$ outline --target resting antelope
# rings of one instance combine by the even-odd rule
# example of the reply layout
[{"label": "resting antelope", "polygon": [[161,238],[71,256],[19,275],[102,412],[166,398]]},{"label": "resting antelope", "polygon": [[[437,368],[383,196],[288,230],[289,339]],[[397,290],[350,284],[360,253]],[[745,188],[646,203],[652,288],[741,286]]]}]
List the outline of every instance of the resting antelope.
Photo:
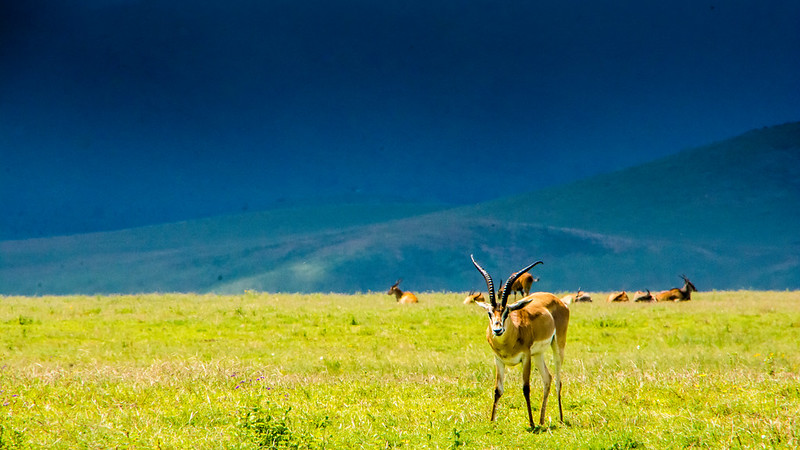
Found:
[{"label": "resting antelope", "polygon": [[491,277],[471,256],[472,262],[484,278],[487,284],[490,303],[476,303],[487,311],[489,316],[489,325],[486,332],[488,342],[495,354],[495,380],[494,399],[491,412],[491,420],[495,421],[498,402],[504,391],[504,383],[506,367],[522,363],[523,392],[526,402],[530,427],[534,427],[530,401],[530,379],[531,365],[534,361],[543,382],[543,395],[539,423],[543,425],[552,378],[544,359],[544,353],[549,345],[553,352],[553,364],[559,408],[559,419],[563,422],[560,369],[563,361],[569,320],[569,308],[553,294],[541,292],[532,294],[510,305],[507,305],[508,295],[515,280],[542,261],[538,261],[511,275],[499,293],[500,303],[495,300],[495,291]]},{"label": "resting antelope", "polygon": [[624,291],[620,291],[622,292],[615,292],[610,294],[607,299],[607,302],[628,302],[629,298],[626,292]]},{"label": "resting antelope", "polygon": [[409,292],[404,292],[397,287],[402,280],[403,279],[399,279],[394,285],[392,285],[386,295],[395,295],[398,303],[405,304],[418,303],[418,299],[413,293]]},{"label": "resting antelope", "polygon": [[483,302],[486,300],[481,292],[476,293],[472,290],[465,299],[463,303],[466,305],[473,303],[479,302]]},{"label": "resting antelope", "polygon": [[576,294],[570,294],[565,296],[561,298],[561,301],[567,305],[568,305],[574,302],[592,302],[591,296],[585,293],[579,289]]},{"label": "resting antelope", "polygon": [[592,302],[592,300],[591,296],[579,289],[574,298],[574,302]]},{"label": "resting antelope", "polygon": [[660,302],[663,301],[687,301],[691,300],[691,292],[695,292],[698,291],[685,275],[681,275],[681,277],[684,281],[684,285],[681,289],[675,288],[661,292],[656,295],[656,300]]},{"label": "resting antelope", "polygon": [[655,299],[648,288],[647,292],[637,291],[633,296],[633,301],[636,302],[653,302],[656,300]]},{"label": "resting antelope", "polygon": [[511,289],[514,293],[515,300],[518,293],[525,296],[529,295],[533,283],[539,281],[539,278],[535,278],[529,273],[524,273],[515,281],[511,287]]}]

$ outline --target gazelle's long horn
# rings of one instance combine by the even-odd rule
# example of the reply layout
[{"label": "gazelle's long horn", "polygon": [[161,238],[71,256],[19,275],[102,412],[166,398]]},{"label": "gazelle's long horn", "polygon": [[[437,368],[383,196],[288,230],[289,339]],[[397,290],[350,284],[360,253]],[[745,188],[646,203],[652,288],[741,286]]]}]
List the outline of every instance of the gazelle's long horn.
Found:
[{"label": "gazelle's long horn", "polygon": [[520,276],[528,271],[535,266],[539,264],[543,264],[543,261],[536,261],[525,268],[511,275],[504,285],[502,290],[500,294],[502,305],[504,308],[507,302],[507,298],[510,293],[510,289],[513,284]]},{"label": "gazelle's long horn", "polygon": [[493,284],[491,277],[486,270],[481,267],[475,260],[473,255],[470,255],[472,261],[474,265],[479,271],[483,276],[487,284],[488,292],[490,301],[492,306],[496,306],[495,290]]}]

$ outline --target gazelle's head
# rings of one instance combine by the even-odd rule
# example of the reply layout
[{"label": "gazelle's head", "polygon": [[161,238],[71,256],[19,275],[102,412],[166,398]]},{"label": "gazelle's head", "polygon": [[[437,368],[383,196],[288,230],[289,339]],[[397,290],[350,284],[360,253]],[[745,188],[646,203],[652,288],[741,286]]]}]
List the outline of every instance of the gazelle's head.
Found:
[{"label": "gazelle's head", "polygon": [[472,291],[471,291],[466,297],[463,302],[465,304],[475,303],[479,302],[483,302],[486,300],[481,292],[474,293],[476,292]]},{"label": "gazelle's head", "polygon": [[685,275],[681,275],[681,277],[684,281],[685,285],[684,288],[688,290],[690,292],[697,292],[697,290],[695,287]]},{"label": "gazelle's head", "polygon": [[511,291],[511,287],[518,278],[536,265],[542,263],[542,261],[538,261],[515,273],[510,276],[503,286],[499,294],[501,302],[497,303],[493,282],[488,272],[479,265],[471,254],[472,262],[483,276],[487,284],[488,292],[490,303],[482,302],[475,302],[486,310],[489,316],[489,325],[494,335],[499,337],[505,333],[507,320],[510,312],[524,308],[534,299],[532,298],[523,299],[510,305],[507,305],[508,296]]},{"label": "gazelle's head", "polygon": [[398,279],[397,282],[392,285],[387,293],[387,295],[394,295],[398,297],[402,296],[403,292],[398,288],[398,286],[402,280],[403,279]]}]

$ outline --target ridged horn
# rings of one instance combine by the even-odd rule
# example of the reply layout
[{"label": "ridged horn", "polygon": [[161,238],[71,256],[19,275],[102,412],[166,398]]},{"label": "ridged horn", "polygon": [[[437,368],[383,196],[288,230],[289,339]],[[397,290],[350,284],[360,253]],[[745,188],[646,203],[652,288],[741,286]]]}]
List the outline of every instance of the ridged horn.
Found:
[{"label": "ridged horn", "polygon": [[543,261],[536,261],[523,269],[511,275],[504,285],[502,290],[500,294],[501,298],[502,306],[505,307],[507,302],[507,298],[510,293],[510,289],[513,284],[520,276],[528,271],[535,266],[539,264],[543,264]]},{"label": "ridged horn", "polygon": [[492,306],[496,306],[495,290],[493,284],[492,280],[490,276],[487,271],[480,266],[475,260],[473,255],[470,255],[472,261],[474,265],[479,271],[483,276],[487,284],[488,292],[490,301]]}]

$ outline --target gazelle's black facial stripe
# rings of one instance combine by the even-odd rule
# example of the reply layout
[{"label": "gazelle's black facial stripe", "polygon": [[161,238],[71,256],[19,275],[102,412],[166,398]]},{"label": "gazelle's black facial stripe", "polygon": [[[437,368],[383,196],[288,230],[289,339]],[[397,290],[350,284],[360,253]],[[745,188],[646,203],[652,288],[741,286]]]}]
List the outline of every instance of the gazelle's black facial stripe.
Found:
[{"label": "gazelle's black facial stripe", "polygon": [[509,308],[497,308],[492,310],[488,311],[488,313],[490,320],[490,326],[497,337],[505,333],[505,322],[510,312]]}]

